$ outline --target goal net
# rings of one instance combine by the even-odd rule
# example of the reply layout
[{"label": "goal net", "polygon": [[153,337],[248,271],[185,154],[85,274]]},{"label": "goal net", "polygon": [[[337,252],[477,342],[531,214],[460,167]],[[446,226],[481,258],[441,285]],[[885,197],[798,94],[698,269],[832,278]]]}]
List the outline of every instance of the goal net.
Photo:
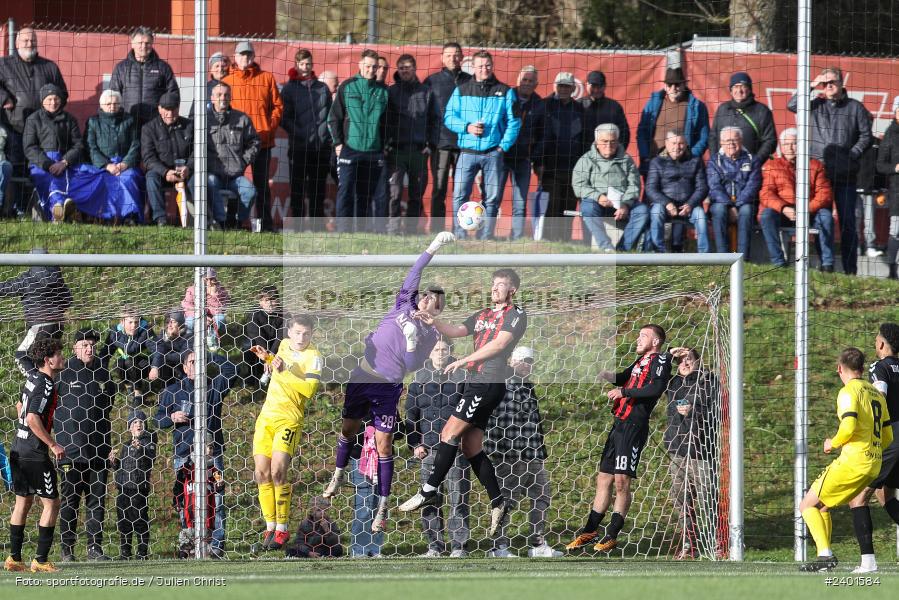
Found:
[{"label": "goal net", "polygon": [[[488,538],[489,500],[463,460],[448,482],[441,509],[425,515],[399,513],[393,500],[387,532],[371,535],[371,517],[378,498],[366,452],[351,462],[352,479],[328,508],[317,501],[332,471],[345,384],[362,356],[364,341],[389,311],[421,245],[405,243],[389,255],[377,254],[379,236],[358,236],[344,246],[345,254],[329,256],[320,236],[289,235],[284,257],[83,256],[55,258],[81,266],[63,266],[61,273],[72,299],[61,321],[67,369],[60,376],[60,397],[53,423],[57,438],[65,440],[69,458],[60,461],[61,487],[80,485],[96,497],[86,508],[64,501],[58,530],[63,547],[79,559],[99,547],[109,554],[146,551],[151,558],[193,555],[196,532],[206,525],[209,547],[234,558],[250,556],[265,526],[257,498],[252,451],[254,422],[266,397],[267,376],[249,347],[266,337],[259,324],[272,325],[274,349],[283,335],[278,315],[306,314],[316,323],[312,340],[324,358],[321,386],[308,408],[288,479],[294,487],[289,544],[326,545],[345,555],[411,556],[459,549],[480,557],[503,546],[521,556],[544,543],[559,550],[577,535],[590,509],[602,447],[613,420],[602,371],[622,371],[636,358],[635,341],[641,325],[656,323],[667,331],[666,347],[695,348],[699,374],[685,377],[683,393],[663,396],[652,413],[649,438],[639,464],[633,500],[614,556],[668,558],[685,551],[713,560],[730,553],[731,474],[729,401],[734,359],[731,353],[729,254],[706,260],[706,265],[672,262],[690,259],[690,255],[664,259],[592,255],[489,254],[488,246],[461,243],[426,267],[421,283],[441,285],[448,301],[441,319],[457,324],[490,304],[491,272],[502,267],[514,267],[523,282],[515,300],[528,313],[528,327],[518,346],[530,349],[512,359],[528,367],[502,377],[511,390],[532,382],[533,393],[509,393],[501,409],[515,418],[491,420],[485,436],[505,494],[517,500],[508,525],[494,539]],[[208,521],[194,522],[191,507],[203,493],[186,484],[190,424],[175,423],[172,389],[180,389],[189,345],[177,341],[190,336],[190,298],[196,264],[215,265],[207,287],[208,328],[195,327],[206,339],[209,411],[204,452],[209,466]],[[401,434],[395,442],[396,468],[392,494],[397,501],[414,494],[421,482],[423,464],[409,444],[432,450],[449,402],[457,401],[457,378],[443,378],[430,360],[420,372],[408,375],[398,417]],[[0,298],[3,418],[0,436],[8,454],[12,448],[23,376],[13,365],[27,331],[18,297]],[[130,426],[140,415],[156,446],[155,459],[135,462],[133,448],[148,442]],[[86,339],[85,327],[96,331],[95,358],[109,374],[74,349]],[[137,492],[122,473],[126,470],[146,472],[146,485]],[[22,277],[27,266],[0,267],[0,282]],[[461,338],[448,351],[458,358],[471,352],[471,338]],[[133,521],[146,516],[149,548],[143,548]],[[317,529],[322,511],[334,528],[326,535]],[[0,494],[0,511],[10,511],[13,494]],[[34,266],[32,283],[45,281],[47,270]],[[132,532],[132,546],[120,546],[120,537]],[[691,418],[678,414],[678,405],[692,408]],[[37,541],[31,526],[26,548]]]}]

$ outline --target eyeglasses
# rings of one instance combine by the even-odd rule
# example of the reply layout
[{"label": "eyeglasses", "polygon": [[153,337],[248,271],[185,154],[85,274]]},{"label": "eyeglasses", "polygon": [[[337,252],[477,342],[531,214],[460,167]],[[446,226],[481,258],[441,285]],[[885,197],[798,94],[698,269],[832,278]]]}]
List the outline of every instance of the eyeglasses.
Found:
[{"label": "eyeglasses", "polygon": [[526,364],[533,365],[535,361],[535,359],[533,358],[528,357],[524,358],[520,361]]},{"label": "eyeglasses", "polygon": [[840,85],[840,80],[831,80],[823,82],[824,87],[831,86],[835,86],[835,87]]}]

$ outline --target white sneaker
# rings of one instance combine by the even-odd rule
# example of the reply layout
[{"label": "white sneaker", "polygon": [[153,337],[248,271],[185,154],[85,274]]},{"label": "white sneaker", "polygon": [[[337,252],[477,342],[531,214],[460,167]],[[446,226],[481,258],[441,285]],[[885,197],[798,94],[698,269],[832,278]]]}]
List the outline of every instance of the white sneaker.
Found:
[{"label": "white sneaker", "polygon": [[468,552],[463,549],[453,549],[450,554],[450,558],[467,558],[468,556]]},{"label": "white sneaker", "polygon": [[378,533],[384,531],[387,525],[389,497],[381,497],[378,504],[378,508],[371,525],[371,533]]},{"label": "white sneaker", "polygon": [[497,548],[488,552],[486,557],[495,558],[519,558],[517,555],[510,551],[507,546],[501,546]]},{"label": "white sneaker", "polygon": [[533,547],[528,551],[528,557],[544,557],[549,558],[562,557],[565,553],[555,550],[544,542],[542,545]]},{"label": "white sneaker", "polygon": [[435,549],[429,549],[424,553],[419,555],[420,558],[437,558],[441,557],[441,553]]},{"label": "white sneaker", "polygon": [[416,510],[425,506],[436,505],[437,503],[437,499],[436,494],[426,496],[420,491],[399,506],[399,510],[403,512],[408,512]]},{"label": "white sneaker", "polygon": [[878,568],[876,564],[872,566],[867,566],[861,565],[857,566],[852,572],[854,574],[861,574],[874,573],[878,572]]},{"label": "white sneaker", "polygon": [[343,484],[345,480],[345,471],[341,468],[336,468],[329,483],[322,494],[323,498],[330,498],[336,495]]},{"label": "white sneaker", "polygon": [[885,252],[872,247],[867,249],[865,254],[869,258],[877,258],[883,255]]}]

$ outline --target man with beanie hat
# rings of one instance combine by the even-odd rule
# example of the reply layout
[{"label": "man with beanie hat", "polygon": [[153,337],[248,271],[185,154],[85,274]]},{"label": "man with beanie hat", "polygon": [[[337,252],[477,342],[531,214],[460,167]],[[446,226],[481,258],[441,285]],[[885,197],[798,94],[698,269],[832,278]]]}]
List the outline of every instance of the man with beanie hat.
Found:
[{"label": "man with beanie hat", "polygon": [[150,381],[160,380],[165,386],[185,376],[182,366],[185,356],[193,349],[193,341],[192,334],[185,329],[185,316],[183,311],[179,309],[173,309],[166,314],[164,329],[156,336],[154,345],[150,355],[150,363],[151,367],[148,377]]},{"label": "man with beanie hat", "polygon": [[701,157],[707,149],[709,137],[709,120],[707,106],[695,96],[687,85],[687,80],[681,67],[666,69],[663,89],[653,93],[643,110],[637,130],[637,139],[640,162],[640,172],[645,176],[648,172],[650,161],[665,148],[665,139],[669,131],[678,130],[682,132],[686,140],[691,155]]},{"label": "man with beanie hat", "polygon": [[74,550],[77,539],[77,522],[81,497],[84,496],[86,511],[87,556],[89,560],[109,560],[102,549],[107,479],[107,459],[110,453],[111,411],[115,389],[109,370],[97,356],[95,346],[101,337],[94,329],[82,328],[75,333],[74,355],[67,360],[58,382],[59,401],[53,425],[57,442],[65,448],[66,456],[59,461],[61,502],[60,519],[61,561],[68,562],[75,561]]},{"label": "man with beanie hat", "polygon": [[151,489],[151,477],[157,452],[156,433],[146,430],[147,415],[142,411],[134,408],[130,413],[127,422],[129,437],[121,446],[113,459],[116,467],[115,478],[116,490],[117,527],[120,539],[120,551],[119,560],[129,560],[132,556],[132,533],[137,535],[137,560],[144,560],[148,559],[149,543],[149,517],[148,502]]},{"label": "man with beanie hat", "polygon": [[713,157],[719,150],[719,138],[721,130],[726,127],[739,127],[742,133],[743,146],[760,164],[764,164],[777,148],[777,135],[771,111],[767,106],[757,101],[753,92],[751,76],[744,72],[738,72],[731,75],[729,89],[731,99],[718,107],[713,121],[709,139],[709,148]]},{"label": "man with beanie hat", "polygon": [[150,206],[152,222],[161,226],[167,223],[165,200],[163,189],[167,186],[175,186],[186,183],[186,191],[192,198],[194,185],[193,176],[193,125],[191,121],[179,115],[180,100],[176,94],[165,94],[159,99],[158,115],[141,130],[141,152],[146,174],[147,198]]},{"label": "man with beanie hat", "polygon": [[606,85],[606,75],[601,71],[596,70],[589,73],[587,77],[586,95],[579,100],[586,110],[588,119],[587,124],[588,131],[593,131],[595,127],[604,123],[613,123],[619,127],[619,146],[626,151],[630,140],[630,128],[621,104],[605,95]]},{"label": "man with beanie hat", "polygon": [[[46,83],[53,83],[61,90],[63,101],[67,99],[68,93],[65,81],[56,63],[38,54],[38,41],[35,29],[26,26],[18,31],[15,42],[16,52],[0,59],[0,109],[5,114],[9,132],[9,137],[6,148],[7,159],[12,163],[15,176],[25,176],[27,161],[24,153],[23,140],[25,122],[30,115],[41,109],[41,99],[38,92]],[[20,185],[11,182],[6,207],[11,215],[25,212],[25,202]]]}]

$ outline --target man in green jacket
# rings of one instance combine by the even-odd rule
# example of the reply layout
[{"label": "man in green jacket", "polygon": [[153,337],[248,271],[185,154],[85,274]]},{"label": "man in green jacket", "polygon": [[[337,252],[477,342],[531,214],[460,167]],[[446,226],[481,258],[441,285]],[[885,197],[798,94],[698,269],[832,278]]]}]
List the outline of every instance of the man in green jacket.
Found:
[{"label": "man in green jacket", "polygon": [[[372,201],[377,196],[386,198],[386,194],[378,194],[378,187],[382,181],[382,172],[385,168],[386,114],[388,102],[387,86],[376,80],[378,55],[375,51],[367,49],[362,52],[358,75],[340,84],[329,114],[328,124],[338,162],[337,231],[343,232],[366,228]],[[376,207],[376,218],[387,217],[386,205]]]},{"label": "man in green jacket", "polygon": [[615,248],[605,229],[602,219],[612,217],[618,222],[627,224],[621,244],[622,249],[631,250],[648,222],[649,211],[639,202],[640,188],[639,171],[631,158],[619,145],[619,128],[613,123],[604,123],[595,128],[595,143],[576,163],[572,177],[572,185],[577,196],[581,201],[581,213],[586,231],[585,240],[589,243],[589,236],[593,237],[602,251],[613,252]]}]

